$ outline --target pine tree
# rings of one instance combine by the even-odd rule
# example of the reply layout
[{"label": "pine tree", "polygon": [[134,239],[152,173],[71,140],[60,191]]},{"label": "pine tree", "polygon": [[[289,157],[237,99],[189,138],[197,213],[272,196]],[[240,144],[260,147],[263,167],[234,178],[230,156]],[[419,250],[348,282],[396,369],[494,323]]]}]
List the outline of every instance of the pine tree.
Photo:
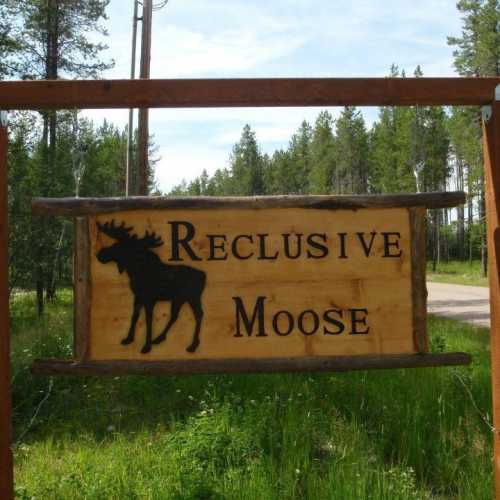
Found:
[{"label": "pine tree", "polygon": [[[105,10],[109,0],[20,0],[17,4],[17,12],[21,19],[21,32],[18,38],[21,50],[18,70],[22,78],[31,79],[43,78],[50,79],[77,77],[96,77],[112,64],[100,61],[98,56],[105,47],[102,43],[95,43],[90,39],[95,33],[106,34],[100,20],[106,19]],[[61,151],[57,144],[58,125],[56,111],[42,112],[43,122],[43,130],[40,145],[34,156],[35,162],[33,166],[39,170],[34,193],[43,196],[57,196],[60,183],[54,180],[59,176],[66,174],[67,168],[61,172],[58,166],[58,153]],[[46,289],[48,299],[54,296],[52,268],[48,263],[54,261],[54,253],[61,230],[57,222],[41,219],[37,227],[38,234],[33,237],[38,249],[35,270],[38,306],[40,313],[43,309],[43,293]]]},{"label": "pine tree", "polygon": [[288,174],[291,178],[288,182],[288,192],[295,194],[304,194],[309,192],[309,178],[312,166],[311,149],[312,136],[313,134],[312,128],[308,122],[304,120],[297,131],[292,137],[288,149]]},{"label": "pine tree", "polygon": [[4,0],[0,5],[0,79],[14,75],[18,70],[18,59],[20,48],[20,40],[18,35],[15,30],[15,24],[16,2],[13,0]]},{"label": "pine tree", "polygon": [[[457,9],[461,12],[463,24],[462,32],[460,37],[448,37],[448,44],[456,47],[454,54],[454,64],[459,74],[463,76],[500,76],[500,32],[499,28],[500,22],[500,6],[497,0],[460,0],[457,4]],[[479,220],[481,227],[481,255],[483,274],[486,275],[487,270],[486,247],[484,182],[480,181],[479,202]],[[480,110],[476,107],[470,120],[474,125],[474,130],[470,130],[470,137],[467,141],[476,139],[481,143]],[[467,177],[473,178],[475,173],[466,173]],[[469,229],[473,228],[473,220],[469,220]],[[463,149],[455,143],[456,151]],[[472,233],[468,238],[472,242]],[[470,247],[469,254],[473,255]],[[468,203],[473,204],[472,199]],[[464,164],[470,167],[469,163]]]},{"label": "pine tree", "polygon": [[309,174],[309,192],[315,194],[325,194],[334,192],[333,182],[335,170],[335,144],[333,132],[333,119],[331,114],[326,111],[322,111],[318,116],[315,123],[310,149],[311,151],[311,159],[312,165]]},{"label": "pine tree", "polygon": [[269,162],[269,166],[266,172],[266,186],[269,194],[281,195],[295,193],[298,191],[298,183],[293,169],[291,156],[289,151],[285,151],[281,149],[274,152]]},{"label": "pine tree", "polygon": [[363,118],[361,112],[352,107],[347,106],[343,110],[336,122],[335,151],[336,179],[335,184],[335,192],[342,193],[366,193],[368,190],[368,136]]},{"label": "pine tree", "polygon": [[374,125],[371,131],[370,142],[370,157],[369,180],[372,191],[378,193],[413,192],[417,191],[417,182],[415,171],[417,144],[413,133],[415,126],[411,108],[381,107],[379,114],[379,120]]},{"label": "pine tree", "polygon": [[448,44],[457,47],[454,52],[454,64],[459,74],[463,76],[500,76],[500,32],[498,28],[500,21],[500,8],[498,0],[459,0],[456,7],[462,14],[463,25],[461,37],[448,37]]},{"label": "pine tree", "polygon": [[248,123],[243,129],[240,140],[233,148],[230,160],[231,168],[231,183],[232,185],[231,194],[246,195],[260,195],[265,194],[264,175],[264,162],[257,143],[255,132],[252,131]]}]

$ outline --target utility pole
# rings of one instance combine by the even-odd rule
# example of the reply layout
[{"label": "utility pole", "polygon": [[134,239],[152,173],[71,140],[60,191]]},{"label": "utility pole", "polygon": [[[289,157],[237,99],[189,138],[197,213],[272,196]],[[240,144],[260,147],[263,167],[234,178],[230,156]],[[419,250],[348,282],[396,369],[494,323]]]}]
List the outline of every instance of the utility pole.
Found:
[{"label": "utility pole", "polygon": [[[138,136],[139,175],[138,184],[138,194],[144,196],[148,194],[148,156],[149,134],[149,121],[148,116],[149,112],[147,108],[141,108],[139,111]],[[143,0],[142,31],[141,59],[140,62],[140,79],[150,79],[151,44],[151,38],[152,16],[153,9],[152,0]]]},{"label": "utility pole", "polygon": [[[127,146],[126,165],[126,178],[125,195],[130,197],[131,193],[130,180],[134,145],[133,143],[134,139],[133,135],[134,131],[134,110],[132,107],[129,111]],[[137,35],[138,13],[138,0],[134,0],[133,20],[132,37],[131,69],[130,78],[135,80],[136,55]]]}]

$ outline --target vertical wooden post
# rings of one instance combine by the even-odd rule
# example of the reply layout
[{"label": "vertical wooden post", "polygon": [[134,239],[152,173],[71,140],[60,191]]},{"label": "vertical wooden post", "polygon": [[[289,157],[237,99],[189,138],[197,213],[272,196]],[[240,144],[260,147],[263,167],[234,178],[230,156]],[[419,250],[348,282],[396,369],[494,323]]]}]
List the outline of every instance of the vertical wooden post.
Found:
[{"label": "vertical wooden post", "polygon": [[495,98],[491,106],[484,106],[483,111],[483,146],[486,189],[486,204],[487,224],[490,297],[491,323],[492,388],[494,440],[494,460],[496,491],[496,498],[500,500],[500,279],[499,275],[500,267],[500,86],[498,86],[495,93]]},{"label": "vertical wooden post", "polygon": [[7,129],[7,114],[0,111],[0,498],[8,500],[13,499],[13,465],[11,448],[12,436],[12,412],[10,370],[10,347],[8,273],[8,237],[7,170],[7,146],[8,142]]}]

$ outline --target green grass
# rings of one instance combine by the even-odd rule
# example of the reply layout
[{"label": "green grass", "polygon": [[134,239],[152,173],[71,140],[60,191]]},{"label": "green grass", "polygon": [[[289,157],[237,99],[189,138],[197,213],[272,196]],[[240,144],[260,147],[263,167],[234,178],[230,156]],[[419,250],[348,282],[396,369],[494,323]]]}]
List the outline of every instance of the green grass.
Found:
[{"label": "green grass", "polygon": [[52,383],[52,390],[33,423],[15,449],[16,489],[18,498],[29,499],[295,499],[489,499],[493,496],[491,431],[483,419],[490,420],[491,406],[488,331],[443,319],[429,318],[432,350],[460,350],[474,354],[472,367],[376,371],[336,374],[78,378],[68,377],[45,378],[32,376],[28,369],[31,359],[40,356],[68,356],[71,325],[71,295],[65,291],[48,309],[46,317],[38,322],[32,296],[23,295],[13,301],[13,364],[16,437],[27,430],[32,415]]},{"label": "green grass", "polygon": [[437,266],[436,272],[432,272],[432,262],[428,261],[427,266],[427,281],[467,285],[482,286],[488,287],[488,278],[482,276],[481,265],[480,261],[472,261],[472,263],[459,261],[440,262]]}]

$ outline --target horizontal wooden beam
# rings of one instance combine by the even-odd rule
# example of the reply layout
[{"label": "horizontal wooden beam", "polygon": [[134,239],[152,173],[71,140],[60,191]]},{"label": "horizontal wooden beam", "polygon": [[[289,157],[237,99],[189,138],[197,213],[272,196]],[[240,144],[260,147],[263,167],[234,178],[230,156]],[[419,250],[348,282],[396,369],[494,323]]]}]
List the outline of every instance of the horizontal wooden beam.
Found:
[{"label": "horizontal wooden beam", "polygon": [[253,209],[270,208],[346,209],[410,207],[443,208],[452,207],[465,203],[465,192],[445,192],[437,193],[375,195],[322,195],[300,196],[289,195],[281,196],[231,197],[139,197],[117,198],[33,198],[32,203],[32,210],[35,215],[43,215],[80,216],[143,209],[194,209],[247,208]]},{"label": "horizontal wooden beam", "polygon": [[31,368],[32,373],[39,375],[100,375],[151,374],[157,375],[190,374],[241,373],[311,372],[339,372],[372,369],[415,368],[445,366],[467,365],[471,363],[471,356],[464,353],[432,353],[428,354],[374,355],[323,357],[242,359],[201,360],[183,361],[121,361],[79,362],[71,360],[59,360],[55,359],[35,360]]},{"label": "horizontal wooden beam", "polygon": [[198,79],[152,80],[88,80],[0,81],[0,108],[5,110],[20,109],[151,108],[232,107],[325,106],[439,105],[482,105],[492,102],[495,88],[500,82],[500,78],[273,78],[256,79]]}]

